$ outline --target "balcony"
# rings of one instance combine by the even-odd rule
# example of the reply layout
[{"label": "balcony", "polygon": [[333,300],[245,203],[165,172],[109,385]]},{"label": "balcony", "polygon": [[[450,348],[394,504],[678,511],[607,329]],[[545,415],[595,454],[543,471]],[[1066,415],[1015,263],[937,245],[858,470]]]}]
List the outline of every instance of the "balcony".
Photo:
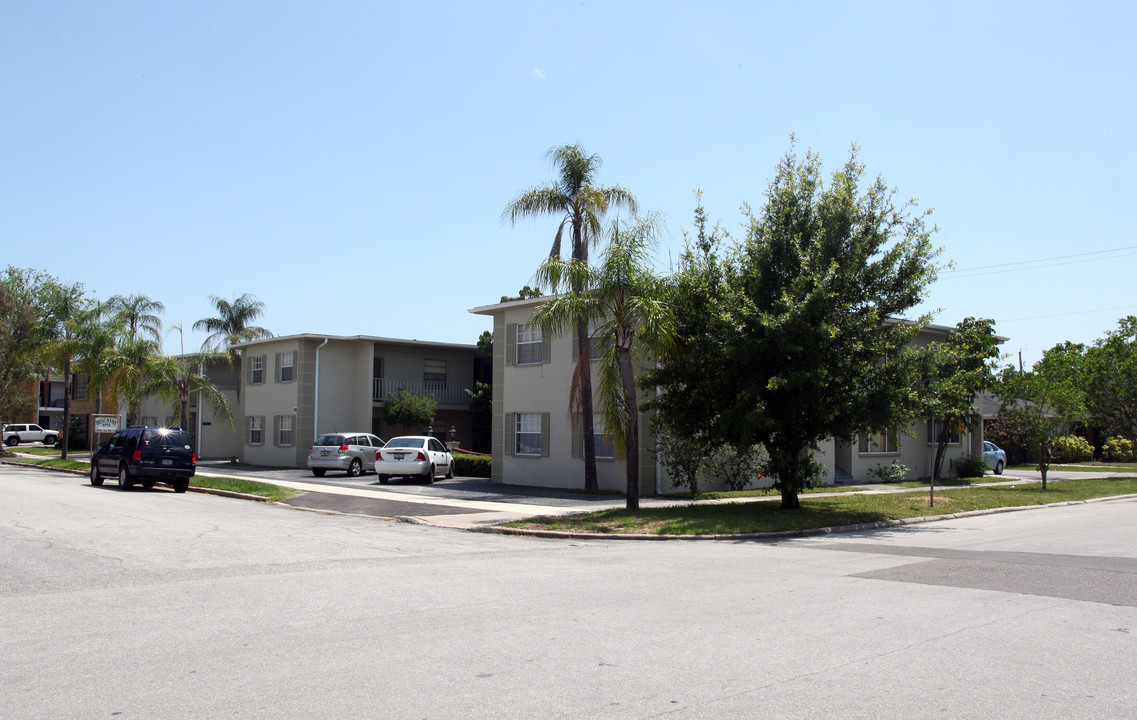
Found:
[{"label": "balcony", "polygon": [[373,401],[382,402],[387,402],[390,397],[403,390],[415,395],[428,395],[434,397],[439,405],[455,405],[467,407],[471,404],[471,399],[466,390],[472,390],[471,386],[445,382],[383,378],[373,378]]}]

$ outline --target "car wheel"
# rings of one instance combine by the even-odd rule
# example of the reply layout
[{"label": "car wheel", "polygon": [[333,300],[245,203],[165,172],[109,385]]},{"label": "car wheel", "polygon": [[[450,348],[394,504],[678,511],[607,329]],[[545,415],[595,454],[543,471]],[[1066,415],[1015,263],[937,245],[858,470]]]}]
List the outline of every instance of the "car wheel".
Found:
[{"label": "car wheel", "polygon": [[426,483],[433,483],[435,476],[435,465],[431,464],[427,473],[424,478]]},{"label": "car wheel", "polygon": [[129,490],[133,483],[129,476],[126,465],[120,466],[118,477],[118,486],[120,490]]},{"label": "car wheel", "polygon": [[57,437],[52,435],[47,435],[43,438],[42,443],[44,446],[55,445]]},{"label": "car wheel", "polygon": [[353,459],[349,466],[348,475],[354,477],[359,477],[362,473],[362,462],[357,458]]},{"label": "car wheel", "polygon": [[378,477],[380,483],[383,484],[387,484],[389,481],[389,476],[384,474],[379,474]]},{"label": "car wheel", "polygon": [[100,474],[96,463],[92,461],[90,473],[90,482],[92,486],[103,486],[103,479]]},{"label": "car wheel", "polygon": [[995,475],[1000,475],[1003,473],[1004,465],[1002,461],[998,461],[994,470]]},{"label": "car wheel", "polygon": [[174,480],[173,484],[173,488],[176,493],[184,493],[188,490],[190,482],[189,478],[179,478]]},{"label": "car wheel", "polygon": [[316,477],[324,477],[326,470],[323,468],[312,468],[312,474]]},{"label": "car wheel", "polygon": [[453,479],[454,475],[454,463],[452,458],[448,466],[447,472],[444,479]]},{"label": "car wheel", "polygon": [[19,442],[18,436],[13,435],[5,441],[8,446],[17,446]]}]

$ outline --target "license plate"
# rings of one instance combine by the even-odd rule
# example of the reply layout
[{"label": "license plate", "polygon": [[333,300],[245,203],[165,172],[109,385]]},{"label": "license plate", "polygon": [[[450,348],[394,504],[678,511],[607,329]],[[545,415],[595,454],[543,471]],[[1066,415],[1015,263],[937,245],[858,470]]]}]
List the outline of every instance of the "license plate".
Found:
[{"label": "license plate", "polygon": [[165,466],[172,466],[173,464],[173,460],[171,459],[162,459],[162,465]]},{"label": "license plate", "polygon": [[328,456],[329,454],[330,453],[326,450],[321,450],[320,453],[321,456],[324,457]]},{"label": "license plate", "polygon": [[403,460],[406,456],[406,454],[404,453],[394,453],[393,456],[395,460],[399,460],[399,461]]}]

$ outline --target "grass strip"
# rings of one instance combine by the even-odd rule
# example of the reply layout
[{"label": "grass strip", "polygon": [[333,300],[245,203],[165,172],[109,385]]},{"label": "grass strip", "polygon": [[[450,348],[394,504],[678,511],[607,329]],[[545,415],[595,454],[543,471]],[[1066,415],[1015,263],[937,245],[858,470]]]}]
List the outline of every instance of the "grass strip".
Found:
[{"label": "grass strip", "polygon": [[617,509],[562,516],[542,516],[507,523],[505,527],[605,534],[685,535],[725,535],[785,531],[796,531],[987,509],[1039,505],[1137,493],[1137,478],[1122,477],[1073,480],[1053,483],[1044,491],[1039,483],[992,487],[952,488],[936,494],[935,507],[929,507],[928,493],[847,494],[838,496],[803,498],[800,510],[784,511],[776,501],[645,508],[633,512]]},{"label": "grass strip", "polygon": [[223,490],[266,497],[270,502],[281,502],[298,495],[303,494],[303,491],[272,484],[238,478],[206,476],[197,475],[191,479],[191,486]]},{"label": "grass strip", "polygon": [[23,457],[7,458],[8,462],[44,467],[76,470],[89,471],[90,467],[90,462],[83,460],[61,459],[58,451],[56,451],[53,457],[31,458]]},{"label": "grass strip", "polygon": [[[698,501],[705,500],[716,500],[742,498],[780,496],[780,490],[771,487],[736,491],[718,491],[700,492],[696,497],[692,497],[691,493],[678,493],[665,495],[669,499]],[[823,493],[861,492],[865,489],[859,486],[832,486],[824,485],[802,490],[802,494]],[[614,494],[623,495],[623,492],[613,491]]]}]

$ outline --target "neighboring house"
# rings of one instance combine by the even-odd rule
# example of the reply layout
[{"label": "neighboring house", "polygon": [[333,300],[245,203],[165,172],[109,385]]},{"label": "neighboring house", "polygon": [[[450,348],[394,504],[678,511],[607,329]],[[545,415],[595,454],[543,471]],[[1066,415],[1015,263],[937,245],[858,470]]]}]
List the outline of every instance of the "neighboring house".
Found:
[{"label": "neighboring house", "polygon": [[[533,298],[473,308],[470,313],[492,316],[494,325],[493,385],[492,480],[503,483],[577,489],[583,485],[584,465],[578,419],[569,412],[569,391],[578,354],[575,333],[570,332],[551,338],[543,336],[539,327],[531,322],[533,313],[546,298]],[[910,467],[909,477],[929,477],[935,454],[933,422],[927,421],[886,433],[857,437],[852,443],[829,438],[821,443],[814,458],[826,468],[822,481],[827,484],[872,481],[869,469],[898,462]],[[665,468],[658,460],[647,414],[642,414],[639,423],[641,435],[640,495],[665,494],[676,490]],[[601,489],[623,491],[627,484],[622,462],[613,457],[610,441],[605,439],[597,416],[596,435],[598,483]],[[944,475],[949,474],[949,461],[969,454],[982,452],[982,422],[953,435],[944,463]],[[953,327],[930,326],[921,331],[913,343],[919,345],[942,340]]]},{"label": "neighboring house", "polygon": [[244,462],[261,465],[305,467],[309,446],[319,433],[367,431],[385,439],[404,433],[403,427],[388,427],[382,416],[387,400],[401,390],[435,397],[439,406],[433,426],[407,429],[414,434],[430,433],[443,440],[469,446],[473,434],[469,391],[477,380],[489,375],[488,359],[482,357],[487,369],[479,371],[475,345],[405,340],[360,335],[348,337],[310,334],[265,338],[236,346],[242,353],[240,456]]},{"label": "neighboring house", "polygon": [[[26,384],[25,391],[34,400],[13,418],[7,419],[8,423],[35,423],[41,427],[62,433],[64,421],[64,400],[67,385],[63,374],[53,374]],[[86,447],[92,432],[92,421],[90,417],[94,412],[95,400],[91,392],[88,374],[81,372],[72,373],[71,392],[71,405],[72,425],[70,443],[72,447]]]}]

